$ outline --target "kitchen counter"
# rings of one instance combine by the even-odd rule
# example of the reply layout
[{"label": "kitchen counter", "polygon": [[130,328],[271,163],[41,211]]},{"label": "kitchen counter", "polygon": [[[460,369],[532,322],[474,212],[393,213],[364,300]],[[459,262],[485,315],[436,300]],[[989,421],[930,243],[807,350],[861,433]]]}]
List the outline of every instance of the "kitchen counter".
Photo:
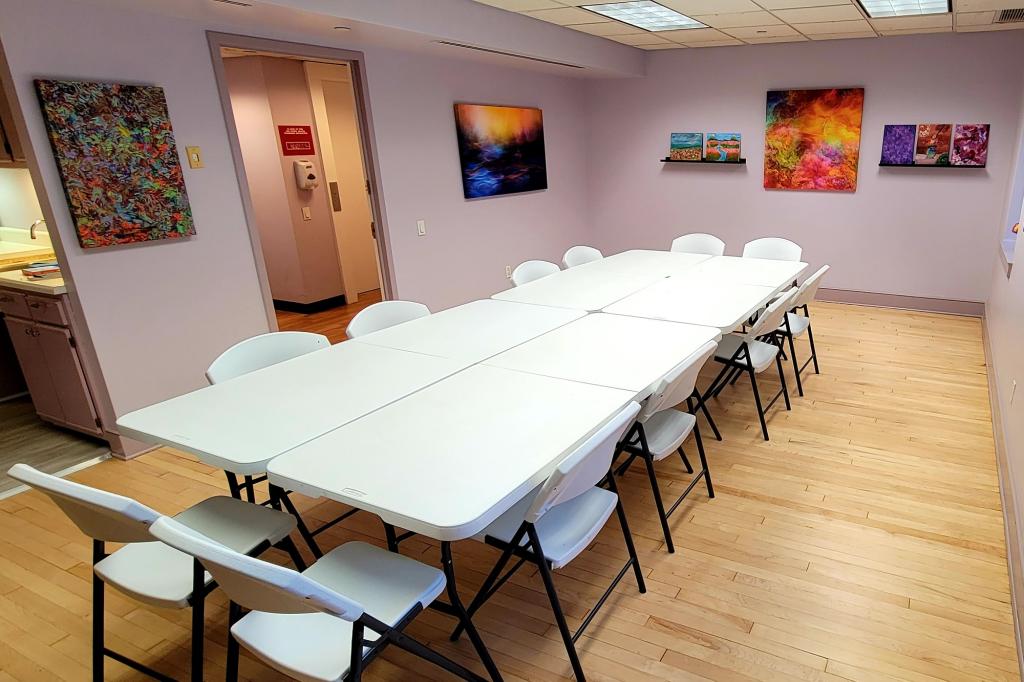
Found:
[{"label": "kitchen counter", "polygon": [[41,229],[37,234],[37,239],[30,239],[28,230],[5,227],[0,226],[0,270],[18,268],[29,262],[41,260],[52,260],[54,256],[54,251],[48,234]]},{"label": "kitchen counter", "polygon": [[10,288],[28,292],[54,296],[58,296],[67,293],[67,288],[62,278],[35,280],[28,279],[18,270],[0,272],[0,288]]}]

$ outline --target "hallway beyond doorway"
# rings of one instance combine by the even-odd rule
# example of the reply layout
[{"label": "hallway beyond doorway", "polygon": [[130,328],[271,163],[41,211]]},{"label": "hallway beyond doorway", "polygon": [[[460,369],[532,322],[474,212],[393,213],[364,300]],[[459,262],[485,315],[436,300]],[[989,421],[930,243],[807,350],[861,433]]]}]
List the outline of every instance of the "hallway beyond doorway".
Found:
[{"label": "hallway beyond doorway", "polygon": [[358,312],[367,307],[382,300],[381,293],[379,289],[360,294],[359,302],[340,306],[316,313],[306,314],[280,310],[275,311],[280,331],[305,331],[322,334],[328,337],[332,345],[346,340],[345,330],[351,320]]}]

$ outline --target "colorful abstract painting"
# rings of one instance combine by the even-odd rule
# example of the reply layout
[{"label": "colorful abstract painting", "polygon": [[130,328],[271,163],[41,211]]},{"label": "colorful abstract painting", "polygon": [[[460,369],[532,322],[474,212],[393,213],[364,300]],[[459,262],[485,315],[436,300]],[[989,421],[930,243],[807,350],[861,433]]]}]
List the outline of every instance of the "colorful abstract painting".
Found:
[{"label": "colorful abstract painting", "polygon": [[914,161],[915,165],[950,165],[950,153],[952,130],[952,124],[918,124]]},{"label": "colorful abstract painting", "polygon": [[703,151],[703,133],[671,133],[670,138],[670,152],[669,159],[677,161],[697,161],[701,160]]},{"label": "colorful abstract painting", "polygon": [[708,133],[705,148],[705,159],[709,161],[722,162],[738,162],[741,158],[741,133],[727,133],[715,132],[713,133]]},{"label": "colorful abstract painting", "polygon": [[952,144],[952,166],[985,166],[987,161],[989,134],[989,124],[956,124]]},{"label": "colorful abstract painting", "polygon": [[180,238],[196,234],[163,90],[158,87],[70,81],[37,80],[36,85],[51,141],[81,246],[91,248],[154,240]]},{"label": "colorful abstract painting", "polygon": [[764,187],[768,189],[837,191],[856,191],[864,92],[863,88],[834,88],[830,89],[768,91],[767,97],[764,178]]},{"label": "colorful abstract painting", "polygon": [[912,165],[914,161],[914,153],[916,130],[916,125],[912,124],[884,125],[880,164],[885,165]]},{"label": "colorful abstract painting", "polygon": [[537,108],[532,108],[455,103],[455,116],[465,198],[476,198],[546,189],[547,183],[542,112]]}]

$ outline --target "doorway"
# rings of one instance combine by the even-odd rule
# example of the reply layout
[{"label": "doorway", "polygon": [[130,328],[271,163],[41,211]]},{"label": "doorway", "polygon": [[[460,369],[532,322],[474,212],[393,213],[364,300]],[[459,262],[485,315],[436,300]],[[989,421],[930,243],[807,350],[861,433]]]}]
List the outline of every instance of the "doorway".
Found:
[{"label": "doorway", "polygon": [[233,144],[249,221],[272,328],[326,333],[332,342],[343,340],[346,322],[359,310],[387,297],[390,289],[376,184],[358,54],[290,44],[263,45],[267,40],[211,34],[211,43]]}]

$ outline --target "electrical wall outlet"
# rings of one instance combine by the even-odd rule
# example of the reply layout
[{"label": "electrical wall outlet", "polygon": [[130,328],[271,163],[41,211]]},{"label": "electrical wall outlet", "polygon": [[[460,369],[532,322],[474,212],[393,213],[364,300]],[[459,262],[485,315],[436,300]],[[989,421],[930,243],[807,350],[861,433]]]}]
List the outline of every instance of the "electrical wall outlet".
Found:
[{"label": "electrical wall outlet", "polygon": [[421,220],[417,220],[417,232],[418,236],[426,236],[426,225],[425,220],[419,219]]},{"label": "electrical wall outlet", "polygon": [[301,214],[304,221],[310,221],[312,216],[311,215],[311,210],[309,206],[305,206],[301,208]]},{"label": "electrical wall outlet", "polygon": [[199,146],[186,146],[186,154],[190,168],[195,169],[204,168],[201,149]]},{"label": "electrical wall outlet", "polygon": [[511,265],[506,265],[505,268],[505,275],[507,279],[511,279],[512,277],[512,269]]}]

